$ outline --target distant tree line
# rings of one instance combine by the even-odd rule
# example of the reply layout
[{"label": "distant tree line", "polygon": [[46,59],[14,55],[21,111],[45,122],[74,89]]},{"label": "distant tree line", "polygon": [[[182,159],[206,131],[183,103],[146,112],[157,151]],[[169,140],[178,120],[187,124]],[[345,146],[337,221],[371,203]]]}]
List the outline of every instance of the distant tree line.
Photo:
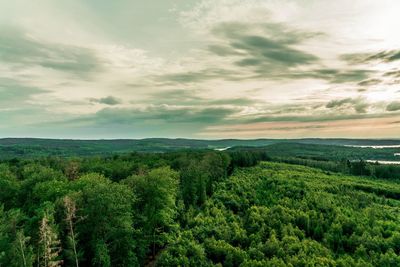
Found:
[{"label": "distant tree line", "polygon": [[368,176],[381,179],[400,180],[400,165],[390,164],[381,164],[377,162],[371,163],[372,162],[367,162],[363,159],[355,160],[342,159],[337,161],[331,160],[319,159],[313,159],[290,157],[285,158],[279,157],[271,159],[274,161],[281,162],[306,166],[317,168],[327,171],[336,172],[340,172],[346,174],[361,176]]}]

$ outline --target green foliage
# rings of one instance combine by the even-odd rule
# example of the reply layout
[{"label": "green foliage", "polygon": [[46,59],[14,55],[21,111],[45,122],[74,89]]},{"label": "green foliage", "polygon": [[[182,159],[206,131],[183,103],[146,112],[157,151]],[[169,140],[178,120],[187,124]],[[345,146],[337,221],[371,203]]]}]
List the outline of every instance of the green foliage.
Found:
[{"label": "green foliage", "polygon": [[25,236],[24,232],[21,226],[25,218],[19,209],[12,209],[4,212],[4,208],[0,205],[0,266],[13,266],[17,267],[23,266],[25,267],[32,266],[33,262],[33,248],[29,243],[30,237]]},{"label": "green foliage", "polygon": [[[398,149],[394,148],[388,148],[376,149],[369,147],[360,147],[344,146],[346,140],[343,140],[334,145],[318,144],[316,142],[305,143],[295,142],[282,142],[270,145],[263,148],[257,148],[260,150],[266,150],[271,157],[289,158],[291,157],[315,160],[332,161],[340,161],[341,159],[354,160],[364,159],[379,160],[396,160],[394,153],[398,152]],[[376,143],[372,141],[366,144],[379,145],[378,139]]]},{"label": "green foliage", "polygon": [[16,231],[15,239],[11,246],[10,252],[10,266],[17,267],[29,267],[33,266],[34,259],[34,255],[32,246],[29,246],[30,237],[26,237],[22,229]]},{"label": "green foliage", "polygon": [[196,242],[190,232],[183,232],[176,240],[170,248],[161,254],[157,261],[157,266],[172,266],[170,267],[179,266],[196,266],[203,267],[212,265],[206,256],[204,247],[197,243]]},{"label": "green foliage", "polygon": [[[392,193],[400,189],[398,184],[394,183],[342,175],[327,174],[322,171],[305,167],[274,163],[263,163],[258,167],[238,169],[231,177],[219,183],[212,197],[206,201],[202,210],[189,219],[185,235],[166,249],[159,260],[166,258],[170,262],[179,262],[179,254],[175,251],[181,251],[185,256],[184,244],[194,244],[204,249],[207,258],[201,262],[227,266],[396,266],[398,259],[396,252],[399,248],[400,216],[398,212],[400,202],[398,198],[388,198],[374,193],[385,188]],[[187,262],[185,266],[197,266]],[[365,190],[361,185],[368,186],[369,190]],[[161,261],[159,267],[166,262]]]},{"label": "green foliage", "polygon": [[93,258],[95,263],[97,260],[110,258],[112,266],[129,266],[135,263],[137,259],[133,252],[135,248],[135,240],[132,239],[134,233],[133,224],[133,209],[134,197],[131,190],[125,185],[113,183],[101,175],[95,174],[87,174],[76,181],[76,186],[80,189],[80,193],[76,201],[78,209],[77,216],[84,219],[77,223],[76,228],[81,238],[81,243],[89,245],[89,249],[85,252],[86,257]]},{"label": "green foliage", "polygon": [[181,177],[181,189],[184,202],[186,206],[195,205],[199,205],[203,204],[206,198],[206,193],[207,183],[209,178],[206,172],[204,172],[202,166],[198,162],[194,161],[190,161],[187,167],[182,170]]},{"label": "green foliage", "polygon": [[2,204],[7,208],[9,208],[16,205],[16,199],[19,189],[20,189],[20,185],[18,182],[16,175],[12,173],[8,165],[6,164],[0,164],[0,203],[4,203]]},{"label": "green foliage", "polygon": [[168,167],[162,167],[150,171],[150,172],[143,175],[135,175],[130,177],[123,181],[123,183],[128,184],[132,189],[137,198],[135,205],[137,213],[136,217],[139,221],[136,223],[143,226],[144,241],[147,243],[147,246],[152,245],[152,254],[155,258],[156,246],[161,247],[166,241],[165,236],[161,233],[168,233],[174,222],[176,211],[176,199],[179,179],[179,174]]},{"label": "green foliage", "polygon": [[[301,157],[293,152],[300,147],[295,146],[291,153],[297,157],[270,158],[268,149],[243,148],[219,152],[204,150],[163,153],[137,153],[93,157],[16,159],[0,162],[0,266],[132,266],[399,266],[400,240],[399,210],[400,204],[400,185],[396,179],[397,168],[341,158],[333,160],[319,157],[327,150],[322,146],[311,147],[313,152],[305,151]],[[267,162],[258,163],[262,160],[286,161],[297,165]],[[341,149],[331,154],[343,156]]]}]

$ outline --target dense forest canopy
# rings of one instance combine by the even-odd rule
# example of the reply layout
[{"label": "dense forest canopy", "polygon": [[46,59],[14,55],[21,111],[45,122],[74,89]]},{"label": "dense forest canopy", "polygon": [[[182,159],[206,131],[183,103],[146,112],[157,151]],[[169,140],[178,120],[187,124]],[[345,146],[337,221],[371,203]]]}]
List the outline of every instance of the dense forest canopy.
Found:
[{"label": "dense forest canopy", "polygon": [[208,150],[185,151],[165,153],[134,153],[72,158],[48,157],[3,160],[0,165],[0,266],[233,266],[399,266],[400,238],[399,211],[400,203],[399,168],[357,161],[327,159],[295,155],[288,157],[269,155],[265,149],[250,149],[240,148],[221,152]]}]

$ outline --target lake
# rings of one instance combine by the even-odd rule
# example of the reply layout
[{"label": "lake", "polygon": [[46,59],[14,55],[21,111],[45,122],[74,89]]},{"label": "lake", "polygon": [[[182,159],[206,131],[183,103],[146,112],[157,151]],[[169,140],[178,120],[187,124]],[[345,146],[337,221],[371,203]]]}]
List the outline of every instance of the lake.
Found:
[{"label": "lake", "polygon": [[[370,148],[376,149],[393,148],[400,148],[400,145],[346,145],[344,146],[351,147]],[[374,163],[377,162],[380,164],[391,164],[400,165],[400,161],[395,161],[377,160],[366,160],[366,162]],[[400,156],[400,153],[394,153],[394,156]]]}]

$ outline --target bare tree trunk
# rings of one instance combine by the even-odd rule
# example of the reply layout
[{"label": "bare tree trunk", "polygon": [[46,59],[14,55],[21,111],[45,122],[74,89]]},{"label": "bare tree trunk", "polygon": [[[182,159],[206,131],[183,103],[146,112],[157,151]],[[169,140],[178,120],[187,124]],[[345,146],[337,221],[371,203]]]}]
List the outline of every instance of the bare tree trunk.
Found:
[{"label": "bare tree trunk", "polygon": [[22,232],[19,232],[17,235],[18,241],[20,248],[21,253],[23,260],[24,267],[26,267],[27,266],[25,254],[24,250],[24,246],[23,242],[24,240],[25,242],[24,237]]},{"label": "bare tree trunk", "polygon": [[70,229],[72,242],[74,255],[75,261],[75,263],[76,267],[79,267],[78,259],[77,254],[76,245],[75,236],[73,228],[72,221],[70,221],[69,226]]},{"label": "bare tree trunk", "polygon": [[66,196],[64,199],[64,203],[66,210],[66,220],[68,224],[69,228],[69,232],[72,243],[72,247],[74,255],[75,267],[79,267],[78,254],[77,255],[76,242],[76,237],[73,226],[76,212],[76,207],[75,203],[70,197]]}]

